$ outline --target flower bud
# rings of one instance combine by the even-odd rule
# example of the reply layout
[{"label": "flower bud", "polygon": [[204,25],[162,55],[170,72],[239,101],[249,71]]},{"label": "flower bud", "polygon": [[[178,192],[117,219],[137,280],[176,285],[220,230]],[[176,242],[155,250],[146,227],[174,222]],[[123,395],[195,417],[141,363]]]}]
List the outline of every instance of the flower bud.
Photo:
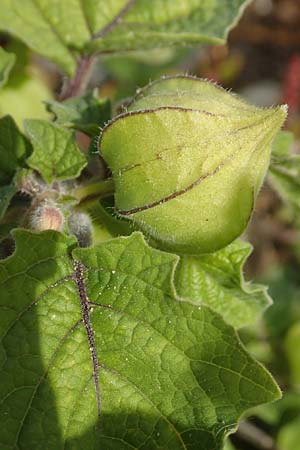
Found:
[{"label": "flower bud", "polygon": [[195,254],[213,252],[227,245],[243,232],[251,216],[256,198],[269,164],[272,140],[284,122],[287,112],[285,106],[266,109],[255,107],[207,81],[191,77],[180,76],[160,79],[139,92],[124,114],[119,115],[104,128],[100,141],[100,149],[113,174],[115,185],[115,199],[117,214],[134,222],[135,226],[157,242],[161,248],[180,253]]},{"label": "flower bud", "polygon": [[69,218],[68,223],[69,229],[71,233],[75,235],[78,241],[80,247],[89,247],[92,243],[92,223],[90,218],[87,213],[77,211],[73,211]]},{"label": "flower bud", "polygon": [[51,230],[62,231],[64,224],[64,217],[61,211],[57,206],[52,200],[44,200],[41,204],[34,209],[30,217],[30,224],[31,228],[37,231]]}]

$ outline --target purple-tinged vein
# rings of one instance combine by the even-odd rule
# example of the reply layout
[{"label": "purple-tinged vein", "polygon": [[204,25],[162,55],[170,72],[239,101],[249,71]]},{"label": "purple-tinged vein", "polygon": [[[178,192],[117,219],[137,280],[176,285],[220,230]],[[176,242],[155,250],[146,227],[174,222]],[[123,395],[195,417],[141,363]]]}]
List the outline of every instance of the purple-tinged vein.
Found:
[{"label": "purple-tinged vein", "polygon": [[100,415],[101,404],[100,393],[99,377],[98,372],[99,365],[97,355],[93,329],[90,320],[90,307],[86,287],[84,276],[85,268],[83,264],[78,261],[74,261],[74,271],[75,269],[74,277],[80,301],[82,313],[82,319],[85,326],[93,367],[93,377],[95,386],[97,407],[98,413]]}]

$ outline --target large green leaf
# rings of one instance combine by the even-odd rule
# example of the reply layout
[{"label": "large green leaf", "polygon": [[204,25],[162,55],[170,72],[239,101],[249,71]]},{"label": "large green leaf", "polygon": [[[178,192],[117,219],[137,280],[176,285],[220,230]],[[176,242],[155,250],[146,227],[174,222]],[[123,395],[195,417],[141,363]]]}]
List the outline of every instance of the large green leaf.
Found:
[{"label": "large green leaf", "polygon": [[13,53],[9,53],[4,50],[0,47],[0,87],[1,87],[6,84],[10,72],[15,62],[15,56]]},{"label": "large green leaf", "polygon": [[175,281],[178,293],[182,298],[189,299],[195,303],[207,305],[222,315],[227,322],[236,327],[240,327],[248,325],[257,320],[261,313],[270,303],[270,299],[264,286],[256,285],[245,281],[242,272],[244,263],[251,252],[251,245],[241,241],[235,241],[235,242],[216,253],[199,256],[182,256],[176,272]]},{"label": "large green leaf", "polygon": [[39,172],[47,183],[51,183],[55,181],[76,178],[81,172],[87,163],[86,159],[80,150],[75,140],[75,136],[73,132],[58,126],[52,123],[40,120],[25,120],[25,128],[33,146],[33,153],[27,161],[28,165]]},{"label": "large green leaf", "polygon": [[20,230],[14,232],[16,251],[11,257],[0,263],[1,305],[2,311],[0,325],[1,346],[0,399],[0,440],[1,450],[19,449],[50,450],[74,450],[185,449],[205,450],[220,449],[224,435],[234,428],[240,415],[249,407],[278,398],[280,393],[272,378],[244,349],[233,328],[226,324],[220,316],[205,306],[201,307],[175,300],[172,279],[177,257],[148,247],[139,233],[126,238],[117,238],[93,248],[73,250],[74,261],[69,256],[75,241],[56,232],[48,231],[38,234]]},{"label": "large green leaf", "polygon": [[163,45],[168,46],[175,44],[180,45],[195,45],[199,43],[221,43],[226,35],[231,25],[245,1],[241,0],[208,0],[201,2],[194,0],[68,0],[61,1],[56,0],[1,0],[0,29],[13,34],[28,44],[31,48],[60,65],[69,75],[74,71],[78,54],[84,54],[96,51],[115,51],[145,48],[152,48]]},{"label": "large green leaf", "polygon": [[300,153],[292,153],[292,147],[295,142],[292,132],[282,132],[277,135],[277,137],[274,142],[272,152],[272,161],[269,172],[269,180],[274,187],[291,207],[295,209],[297,215],[299,214],[300,208]]}]

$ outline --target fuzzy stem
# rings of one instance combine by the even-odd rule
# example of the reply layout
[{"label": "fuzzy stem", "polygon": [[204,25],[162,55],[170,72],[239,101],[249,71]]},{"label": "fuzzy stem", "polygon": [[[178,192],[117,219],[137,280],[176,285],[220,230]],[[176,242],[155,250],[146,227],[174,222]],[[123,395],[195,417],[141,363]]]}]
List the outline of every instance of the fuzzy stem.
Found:
[{"label": "fuzzy stem", "polygon": [[84,201],[84,200],[97,197],[102,198],[114,193],[114,184],[112,179],[106,179],[108,180],[103,180],[89,183],[85,185],[80,186],[72,190],[71,194],[80,202]]},{"label": "fuzzy stem", "polygon": [[90,78],[96,59],[94,55],[89,56],[85,56],[80,59],[77,64],[77,69],[74,78],[70,79],[68,84],[62,92],[60,96],[60,101],[62,101],[72,97],[79,96],[85,92],[89,82]]}]

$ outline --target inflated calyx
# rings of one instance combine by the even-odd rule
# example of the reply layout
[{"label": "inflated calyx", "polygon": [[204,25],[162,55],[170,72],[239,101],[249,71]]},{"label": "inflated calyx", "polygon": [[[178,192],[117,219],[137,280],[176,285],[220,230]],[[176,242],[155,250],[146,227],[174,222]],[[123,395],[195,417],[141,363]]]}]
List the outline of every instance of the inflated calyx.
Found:
[{"label": "inflated calyx", "polygon": [[180,253],[195,254],[212,252],[226,246],[243,232],[249,222],[256,198],[269,164],[272,140],[286,119],[286,107],[262,108],[255,107],[207,81],[186,76],[159,79],[138,93],[125,112],[114,119],[104,128],[100,142],[100,151],[112,171],[115,184],[115,201],[117,214],[134,222],[135,226],[157,242],[161,248]]}]

